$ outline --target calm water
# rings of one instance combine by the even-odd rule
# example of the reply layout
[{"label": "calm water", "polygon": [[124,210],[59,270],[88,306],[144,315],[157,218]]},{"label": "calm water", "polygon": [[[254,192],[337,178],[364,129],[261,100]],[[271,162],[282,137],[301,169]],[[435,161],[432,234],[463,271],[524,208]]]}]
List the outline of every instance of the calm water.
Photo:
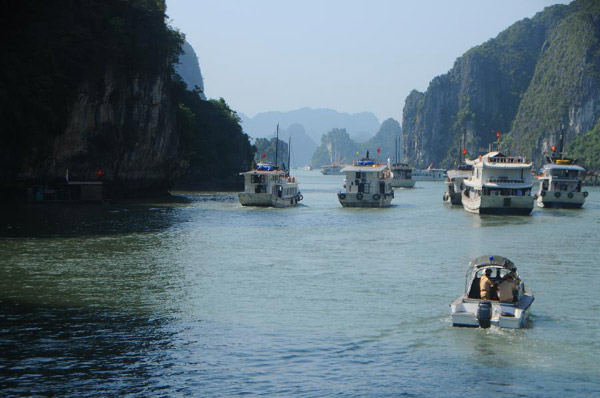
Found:
[{"label": "calm water", "polygon": [[[343,177],[299,171],[304,205],[288,209],[241,208],[235,194],[182,194],[170,203],[94,206],[35,206],[0,210],[0,395],[43,395],[226,396],[246,394],[272,396],[486,396],[598,396],[600,392],[600,264],[598,258],[600,238],[600,188],[587,188],[591,193],[583,210],[535,210],[530,217],[480,217],[442,204],[443,183],[421,182],[416,189],[398,191],[392,209],[342,209],[335,196]],[[536,297],[528,329],[514,330],[452,328],[448,305],[463,292],[467,261],[482,254],[501,254],[513,260]]]}]

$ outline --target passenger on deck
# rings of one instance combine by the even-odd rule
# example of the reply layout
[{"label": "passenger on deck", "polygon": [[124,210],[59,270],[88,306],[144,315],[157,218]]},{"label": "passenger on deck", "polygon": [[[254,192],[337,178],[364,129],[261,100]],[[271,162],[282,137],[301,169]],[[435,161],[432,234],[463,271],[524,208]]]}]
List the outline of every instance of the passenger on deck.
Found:
[{"label": "passenger on deck", "polygon": [[516,274],[516,269],[512,269],[511,272],[504,276],[503,280],[499,283],[498,292],[499,300],[502,302],[511,302],[515,301],[515,293],[517,289],[518,283],[518,278]]},{"label": "passenger on deck", "polygon": [[497,286],[491,279],[492,270],[489,268],[485,270],[485,275],[482,276],[480,280],[480,295],[482,300],[492,300],[495,292],[494,292]]}]

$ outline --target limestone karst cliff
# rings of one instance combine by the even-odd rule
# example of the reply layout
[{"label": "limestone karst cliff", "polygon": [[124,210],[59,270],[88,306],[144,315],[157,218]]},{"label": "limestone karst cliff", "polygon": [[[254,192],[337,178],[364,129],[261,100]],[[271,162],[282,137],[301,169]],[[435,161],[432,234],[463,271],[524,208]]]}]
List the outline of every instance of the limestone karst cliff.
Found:
[{"label": "limestone karst cliff", "polygon": [[600,116],[600,57],[598,51],[600,43],[600,3],[590,0],[577,0],[570,4],[549,7],[532,18],[519,21],[489,41],[468,51],[457,60],[449,72],[433,79],[425,93],[414,91],[407,97],[403,113],[404,147],[407,160],[417,165],[424,166],[433,163],[440,166],[451,166],[464,138],[469,155],[476,155],[495,139],[497,131],[501,131],[502,143],[505,150],[515,152],[541,162],[544,152],[557,141],[561,125],[565,125],[567,140],[593,128]]}]

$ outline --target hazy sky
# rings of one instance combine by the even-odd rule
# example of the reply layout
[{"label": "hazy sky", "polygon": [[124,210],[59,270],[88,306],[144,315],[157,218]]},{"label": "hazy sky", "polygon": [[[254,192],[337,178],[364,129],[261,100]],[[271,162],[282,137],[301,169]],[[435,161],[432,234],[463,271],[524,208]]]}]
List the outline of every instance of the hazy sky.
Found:
[{"label": "hazy sky", "polygon": [[203,74],[206,95],[211,98],[223,97],[234,110],[253,116],[258,112],[291,110],[304,107],[333,109],[351,113],[366,111],[372,112],[381,120],[392,117],[401,122],[404,100],[413,88],[424,92],[432,78],[448,71],[457,57],[472,47],[492,38],[516,21],[532,16],[549,5],[570,2],[554,0],[295,0],[167,0],[167,13],[173,26],[183,32],[197,53]]}]

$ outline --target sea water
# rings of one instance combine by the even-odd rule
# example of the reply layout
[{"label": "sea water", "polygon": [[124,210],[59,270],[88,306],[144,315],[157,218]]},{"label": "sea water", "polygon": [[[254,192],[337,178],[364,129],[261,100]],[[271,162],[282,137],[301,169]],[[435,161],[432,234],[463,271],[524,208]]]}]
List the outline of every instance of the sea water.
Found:
[{"label": "sea water", "polygon": [[[246,395],[283,396],[444,396],[448,397],[513,396],[533,397],[594,396],[600,395],[600,257],[600,188],[586,188],[590,193],[583,210],[534,209],[530,216],[477,216],[443,203],[443,182],[418,182],[414,189],[398,189],[392,207],[384,209],[343,209],[335,196],[342,187],[344,176],[323,176],[317,171],[296,171],[304,199],[296,208],[281,209],[242,207],[233,193],[177,193],[172,200],[148,203],[63,206],[37,205],[2,208],[0,218],[0,395],[115,396],[221,396]],[[469,260],[490,253],[510,258],[535,296],[527,328],[516,330],[454,328],[451,324],[449,304],[464,292],[465,276]]]}]

